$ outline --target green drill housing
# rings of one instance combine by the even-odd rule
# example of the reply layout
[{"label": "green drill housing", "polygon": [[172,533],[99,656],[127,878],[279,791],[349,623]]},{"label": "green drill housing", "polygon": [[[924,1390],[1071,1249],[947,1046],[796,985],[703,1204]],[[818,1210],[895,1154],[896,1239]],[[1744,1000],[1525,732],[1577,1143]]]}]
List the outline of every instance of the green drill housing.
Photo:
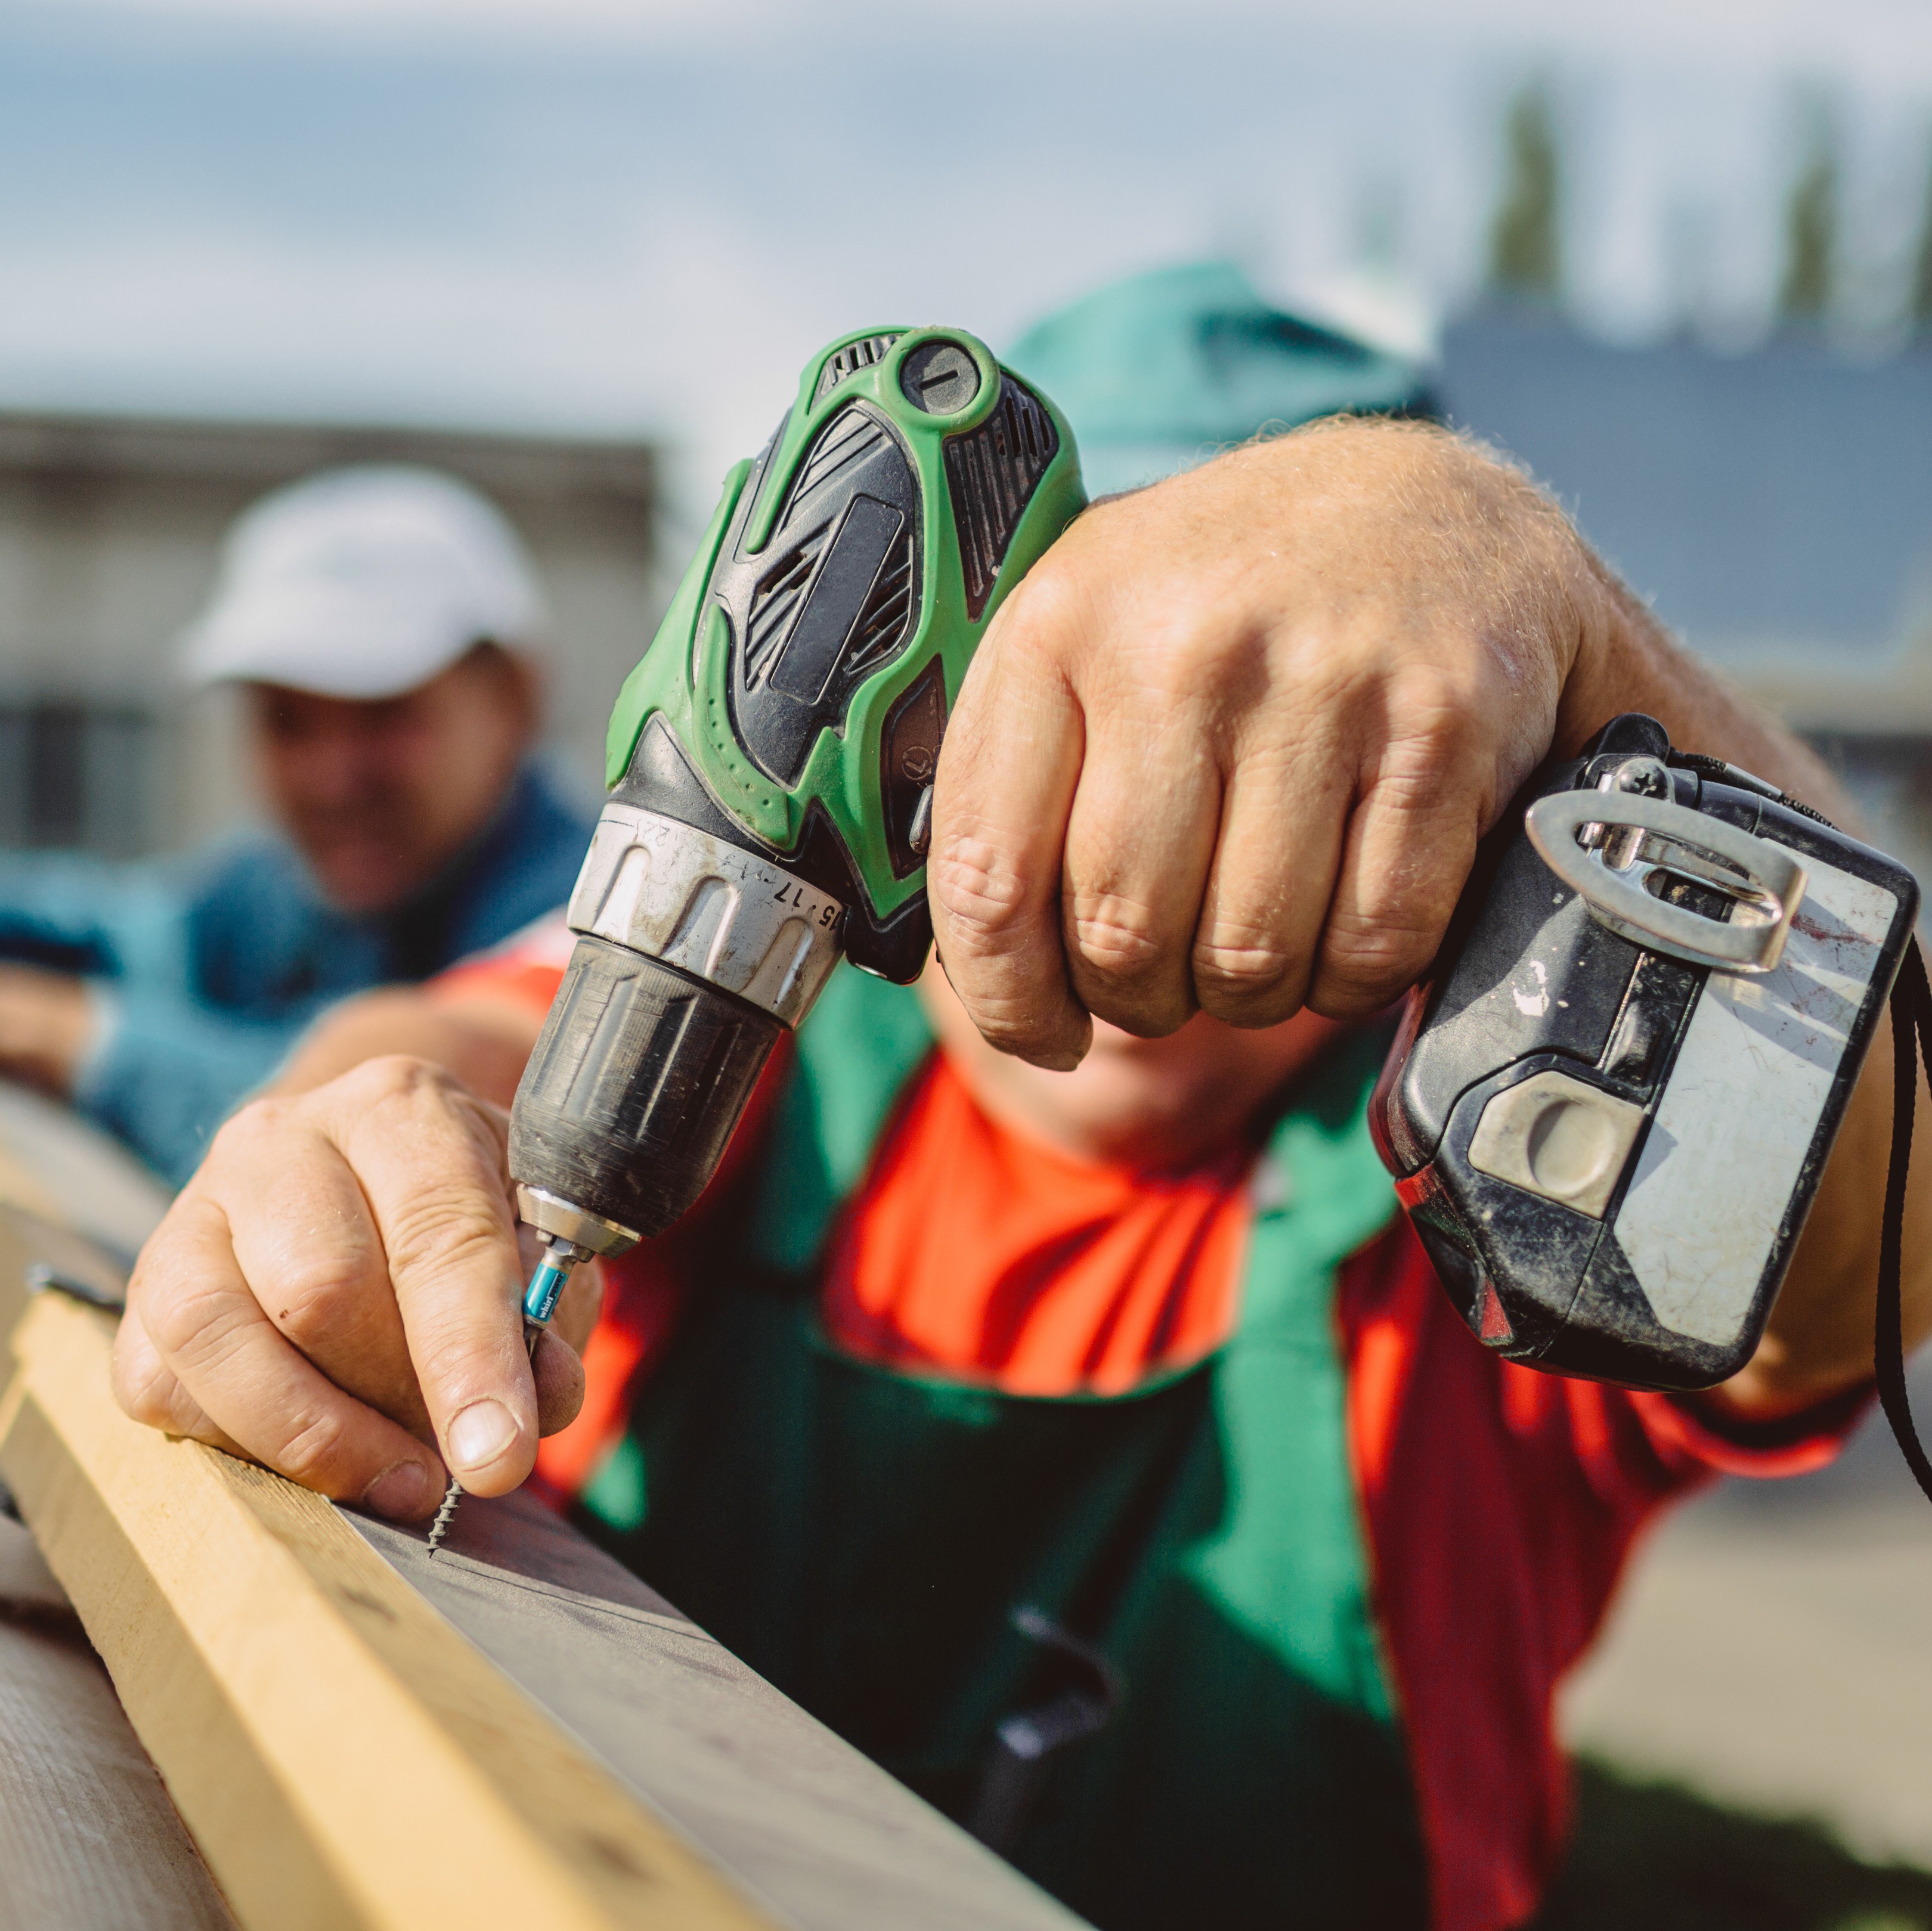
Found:
[{"label": "green drill housing", "polygon": [[650,647],[622,688],[610,728],[608,800],[568,910],[578,943],[512,1108],[509,1156],[520,1210],[551,1249],[526,1311],[541,1323],[569,1267],[588,1254],[613,1255],[673,1224],[710,1180],[778,1039],[802,1020],[840,958],[902,982],[916,977],[931,949],[925,875],[934,777],[944,729],[968,667],[1000,602],[1084,505],[1076,448],[1064,418],[959,331],[874,329],[842,337],[807,365],[794,405],[764,453],[734,469],[700,548]]},{"label": "green drill housing", "polygon": [[652,645],[623,686],[609,727],[606,778],[615,795],[677,817],[702,816],[709,829],[769,855],[847,905],[846,955],[889,978],[916,976],[928,947],[923,824],[940,736],[969,662],[1000,601],[1085,505],[1072,434],[1052,403],[1001,368],[984,343],[958,330],[875,328],[842,336],[806,365],[796,402],[764,453],[728,473],[722,499]]}]

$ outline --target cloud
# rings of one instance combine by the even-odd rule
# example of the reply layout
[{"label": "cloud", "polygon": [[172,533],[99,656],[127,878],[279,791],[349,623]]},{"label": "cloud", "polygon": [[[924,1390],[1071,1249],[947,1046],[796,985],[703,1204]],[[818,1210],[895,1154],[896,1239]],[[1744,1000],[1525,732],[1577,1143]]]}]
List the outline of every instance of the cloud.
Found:
[{"label": "cloud", "polygon": [[1693,315],[1734,337],[1762,325],[1778,268],[1796,76],[1828,52],[1844,127],[1848,239],[1882,307],[1923,210],[1932,13],[1896,0],[1840,0],[1828,12],[1794,0],[1576,0],[1564,8],[1484,0],[1446,13],[1406,0],[1358,0],[1345,26],[1302,0],[1192,0],[1186,11],[1127,0],[981,0],[964,39],[952,9],[748,0],[102,0],[90,8],[14,1],[0,25],[0,398],[57,405],[514,424],[668,436],[686,453],[692,494],[762,439],[807,354],[832,334],[873,322],[953,319],[998,340],[1099,281],[1166,259],[1232,253],[1277,292],[1329,286],[1360,257],[1371,217],[1429,297],[1453,307],[1477,286],[1496,183],[1498,108],[1526,72],[1547,70],[1563,103],[1576,302],[1593,326],[1639,337]]},{"label": "cloud", "polygon": [[[1722,62],[1735,70],[1798,70],[1852,80],[1910,80],[1932,87],[1932,10],[1911,0],[1353,0],[1346,18],[1352,30],[1473,48],[1636,59]],[[849,37],[940,45],[958,38],[962,16],[953,0],[15,0],[22,10],[73,15],[116,13],[166,22],[248,23],[382,43],[461,31],[466,41],[509,35],[554,45],[572,40],[631,47],[736,49]],[[1184,29],[1195,35],[1242,34],[1272,40],[1336,25],[1337,13],[1328,0],[976,0],[971,17],[976,35],[1033,35],[1104,28],[1111,37]]]}]

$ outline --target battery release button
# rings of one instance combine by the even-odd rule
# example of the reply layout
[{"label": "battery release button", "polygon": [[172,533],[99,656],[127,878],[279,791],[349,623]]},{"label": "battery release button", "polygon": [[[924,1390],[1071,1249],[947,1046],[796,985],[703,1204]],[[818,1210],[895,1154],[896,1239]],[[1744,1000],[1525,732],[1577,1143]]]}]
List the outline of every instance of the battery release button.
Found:
[{"label": "battery release button", "polygon": [[1545,1070],[1492,1096],[1484,1108],[1469,1146],[1468,1163],[1478,1171],[1594,1219],[1603,1218],[1643,1125],[1642,1108],[1558,1072]]}]

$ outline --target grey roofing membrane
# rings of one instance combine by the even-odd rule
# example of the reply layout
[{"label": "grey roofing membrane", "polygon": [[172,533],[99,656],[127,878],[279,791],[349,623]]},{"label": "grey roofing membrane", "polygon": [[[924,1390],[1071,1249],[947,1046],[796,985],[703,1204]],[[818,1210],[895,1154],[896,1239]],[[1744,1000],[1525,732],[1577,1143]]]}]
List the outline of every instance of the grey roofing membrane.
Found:
[{"label": "grey roofing membrane", "polygon": [[1870,667],[1932,619],[1932,347],[1918,344],[1884,359],[1859,362],[1816,338],[1786,335],[1744,354],[1725,355],[1685,339],[1628,349],[1588,340],[1556,319],[1492,312],[1466,318],[1447,331],[1438,388],[1453,419],[1512,452],[1558,494],[1602,553],[1689,643],[1719,659],[1819,654]]}]

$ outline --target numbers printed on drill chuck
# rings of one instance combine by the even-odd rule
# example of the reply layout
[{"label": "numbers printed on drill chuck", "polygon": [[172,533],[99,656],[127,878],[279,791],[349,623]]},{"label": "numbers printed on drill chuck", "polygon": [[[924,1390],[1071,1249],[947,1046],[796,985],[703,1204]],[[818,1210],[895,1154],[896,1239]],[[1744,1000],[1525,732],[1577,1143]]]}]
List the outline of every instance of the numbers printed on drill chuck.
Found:
[{"label": "numbers printed on drill chuck", "polygon": [[735,845],[668,816],[612,801],[605,805],[571,901],[568,919],[572,930],[620,943],[694,975],[795,1025],[803,1017],[842,954],[844,905],[804,880]]}]

